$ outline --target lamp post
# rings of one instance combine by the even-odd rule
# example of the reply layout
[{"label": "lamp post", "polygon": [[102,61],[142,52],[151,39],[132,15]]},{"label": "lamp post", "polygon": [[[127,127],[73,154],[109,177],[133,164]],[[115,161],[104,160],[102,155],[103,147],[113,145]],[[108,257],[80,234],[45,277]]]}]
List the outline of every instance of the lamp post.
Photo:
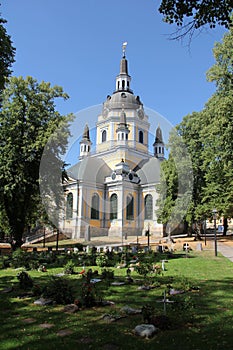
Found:
[{"label": "lamp post", "polygon": [[216,221],[217,211],[218,210],[214,209],[212,211],[214,222],[214,240],[215,252],[215,256],[217,256],[217,243],[216,228]]}]

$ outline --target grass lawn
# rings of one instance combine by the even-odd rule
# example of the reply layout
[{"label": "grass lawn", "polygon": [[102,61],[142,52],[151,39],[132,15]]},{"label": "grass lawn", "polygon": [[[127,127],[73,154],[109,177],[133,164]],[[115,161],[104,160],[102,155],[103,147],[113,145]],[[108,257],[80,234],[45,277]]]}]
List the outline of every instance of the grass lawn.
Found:
[{"label": "grass lawn", "polygon": [[[165,264],[166,270],[154,279],[156,288],[147,291],[138,289],[142,278],[136,272],[132,272],[133,283],[120,286],[111,286],[103,289],[103,282],[96,283],[96,287],[100,288],[104,294],[104,300],[110,300],[116,304],[109,306],[97,306],[80,310],[73,314],[64,313],[62,305],[38,306],[33,303],[38,297],[33,296],[19,297],[23,295],[18,286],[17,274],[20,270],[9,268],[0,270],[0,296],[1,322],[0,349],[8,350],[13,349],[37,350],[68,349],[104,349],[108,350],[127,349],[153,349],[168,350],[172,349],[197,350],[223,350],[232,349],[233,339],[233,289],[232,262],[221,256],[214,257],[213,251],[206,251],[198,252],[192,251],[187,258],[183,252],[178,252]],[[144,322],[141,314],[127,316],[111,323],[107,322],[101,318],[104,314],[119,315],[122,307],[126,305],[135,308],[141,308],[146,305],[154,306],[156,314],[163,314],[165,308],[161,302],[164,291],[170,283],[174,289],[187,288],[187,292],[174,296],[169,296],[170,301],[176,299],[177,303],[166,305],[167,315],[171,321],[171,328],[160,332],[151,339],[143,339],[133,334],[135,326]],[[48,272],[41,272],[34,270],[28,272],[36,284],[43,286],[50,276],[62,272],[63,268],[48,268]],[[67,276],[71,280],[74,290],[79,289],[83,278],[77,274]],[[126,269],[109,268],[115,272],[115,280],[125,280]],[[4,290],[11,286],[15,288],[10,292]],[[75,267],[76,272],[81,271],[82,267]],[[101,268],[91,267],[100,271]]]}]

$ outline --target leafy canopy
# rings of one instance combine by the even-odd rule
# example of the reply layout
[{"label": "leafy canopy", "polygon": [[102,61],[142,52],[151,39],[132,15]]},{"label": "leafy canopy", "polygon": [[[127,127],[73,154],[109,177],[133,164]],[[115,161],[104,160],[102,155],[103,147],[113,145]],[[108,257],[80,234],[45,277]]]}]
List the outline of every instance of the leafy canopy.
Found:
[{"label": "leafy canopy", "polygon": [[[59,156],[64,153],[66,149],[67,138],[69,137],[68,125],[70,117],[66,117],[61,115],[56,111],[54,99],[61,98],[67,99],[68,95],[58,86],[51,87],[49,83],[43,82],[39,83],[31,77],[24,79],[21,77],[11,77],[3,93],[2,108],[0,112],[0,146],[1,150],[0,155],[0,208],[2,221],[0,225],[4,225],[4,229],[10,232],[17,242],[18,246],[21,243],[22,235],[26,225],[30,224],[32,219],[37,211],[41,210],[39,193],[39,173],[41,158],[45,147],[51,135],[54,135],[52,146],[50,152],[62,169],[62,163]],[[60,139],[56,141],[58,126],[60,129]]]}]

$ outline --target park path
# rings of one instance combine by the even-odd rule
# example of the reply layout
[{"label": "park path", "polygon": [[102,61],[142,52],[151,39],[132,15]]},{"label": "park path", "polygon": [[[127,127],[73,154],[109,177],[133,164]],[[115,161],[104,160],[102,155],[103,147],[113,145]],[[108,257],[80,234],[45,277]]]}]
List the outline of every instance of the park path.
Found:
[{"label": "park path", "polygon": [[227,243],[219,242],[218,240],[217,248],[220,253],[231,261],[233,262],[233,246],[229,245],[225,244]]}]

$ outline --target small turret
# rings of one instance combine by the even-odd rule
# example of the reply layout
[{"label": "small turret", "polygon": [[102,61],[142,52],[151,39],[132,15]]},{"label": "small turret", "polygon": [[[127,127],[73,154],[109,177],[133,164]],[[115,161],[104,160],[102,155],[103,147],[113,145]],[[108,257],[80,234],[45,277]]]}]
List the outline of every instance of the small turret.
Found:
[{"label": "small turret", "polygon": [[130,131],[128,127],[128,125],[126,121],[126,114],[123,107],[122,106],[122,110],[120,116],[120,123],[119,123],[116,131],[117,133],[117,140],[120,141],[127,141],[128,139],[128,135]]},{"label": "small turret", "polygon": [[162,136],[162,132],[160,126],[158,126],[157,130],[156,128],[155,142],[153,143],[154,151],[154,156],[159,159],[163,160],[164,158],[164,144]]},{"label": "small turret", "polygon": [[87,124],[86,123],[83,134],[82,139],[80,142],[80,155],[79,159],[81,160],[89,154],[91,149],[92,142],[90,141],[89,128]]}]

